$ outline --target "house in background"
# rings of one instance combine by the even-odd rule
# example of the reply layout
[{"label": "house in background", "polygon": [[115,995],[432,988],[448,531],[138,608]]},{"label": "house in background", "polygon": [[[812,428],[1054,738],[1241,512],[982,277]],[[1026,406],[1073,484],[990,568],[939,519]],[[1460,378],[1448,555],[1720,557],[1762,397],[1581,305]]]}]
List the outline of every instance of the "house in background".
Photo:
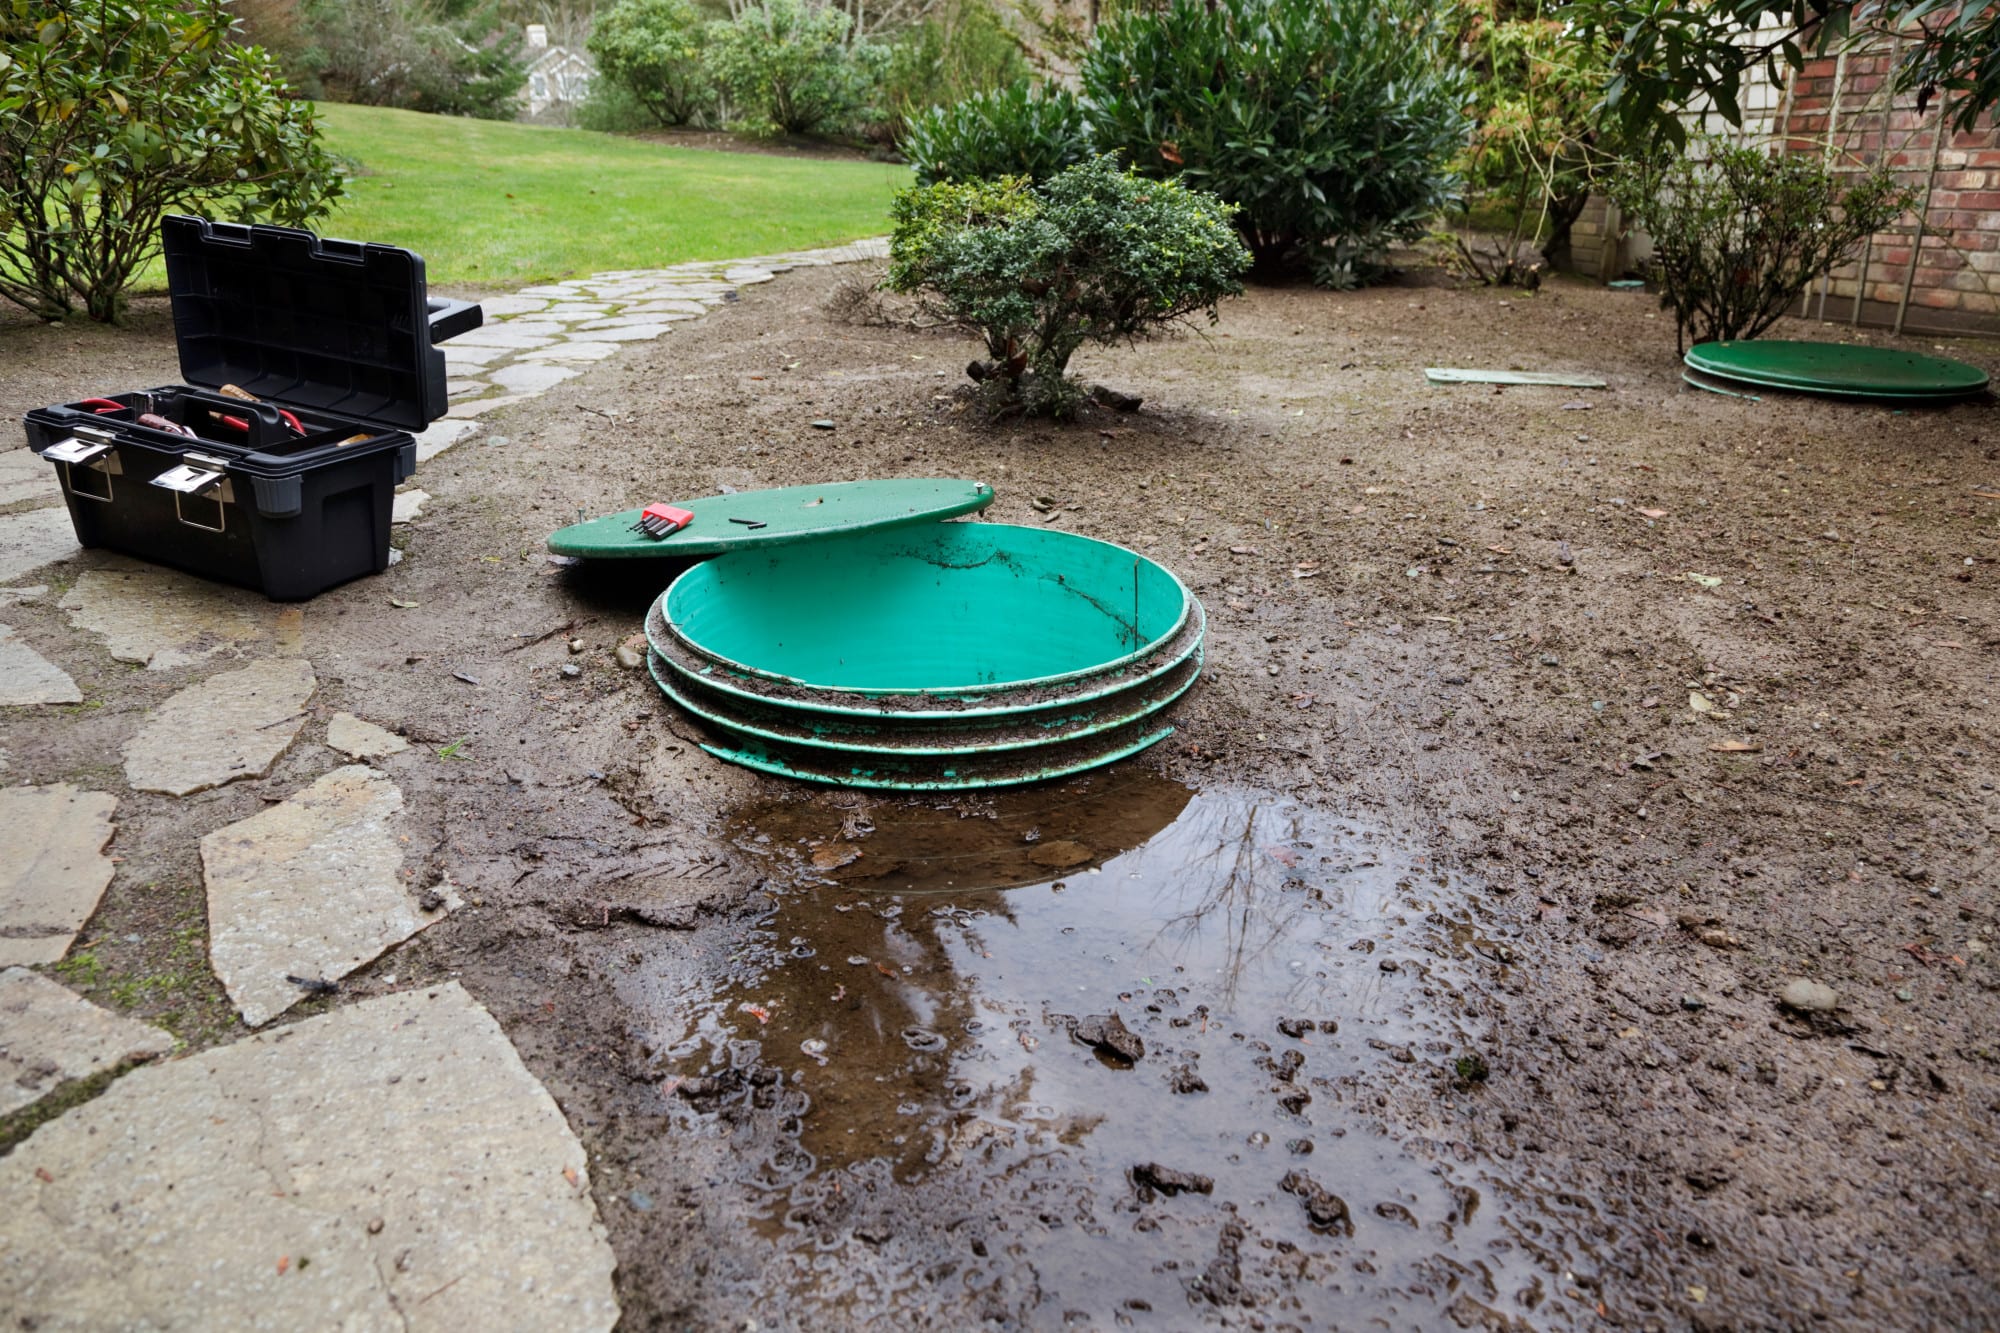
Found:
[{"label": "house in background", "polygon": [[[1949,129],[1940,97],[1919,112],[1914,94],[1891,91],[1899,44],[1888,39],[1810,61],[1781,83],[1771,83],[1761,71],[1742,89],[1743,126],[1728,128],[1712,112],[1689,123],[1753,143],[1782,143],[1785,152],[1818,156],[1839,172],[1857,172],[1883,164],[1917,193],[1918,203],[1894,227],[1867,240],[1856,257],[1813,285],[1796,314],[1826,321],[1930,334],[1992,334],[2000,331],[2000,126],[1989,116],[1968,133]],[[1595,195],[1573,228],[1570,268],[1603,281],[1643,269],[1652,248],[1647,237],[1626,225],[1611,201]]]},{"label": "house in background", "polygon": [[594,62],[582,48],[550,44],[547,26],[532,23],[524,28],[528,79],[521,94],[522,119],[568,123],[588,95],[590,84],[596,73]]}]

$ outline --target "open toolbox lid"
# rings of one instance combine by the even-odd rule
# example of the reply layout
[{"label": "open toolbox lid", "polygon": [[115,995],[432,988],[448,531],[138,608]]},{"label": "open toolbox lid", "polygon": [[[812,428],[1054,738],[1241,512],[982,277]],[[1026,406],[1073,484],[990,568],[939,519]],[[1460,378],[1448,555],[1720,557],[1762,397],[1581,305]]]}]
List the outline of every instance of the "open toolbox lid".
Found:
[{"label": "open toolbox lid", "polygon": [[428,298],[423,258],[407,248],[321,238],[303,230],[172,216],[163,220],[162,235],[182,375],[188,384],[214,388],[231,383],[268,402],[312,409],[369,425],[418,432],[443,415],[448,407],[445,357],[435,344],[482,325],[482,312],[477,304]]}]

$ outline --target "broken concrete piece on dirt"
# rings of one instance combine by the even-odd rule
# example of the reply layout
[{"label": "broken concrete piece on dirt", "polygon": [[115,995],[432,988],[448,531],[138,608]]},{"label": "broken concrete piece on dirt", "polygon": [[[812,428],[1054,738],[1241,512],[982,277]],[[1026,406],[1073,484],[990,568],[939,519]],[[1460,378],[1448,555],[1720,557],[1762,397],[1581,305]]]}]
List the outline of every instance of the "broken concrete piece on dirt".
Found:
[{"label": "broken concrete piece on dirt", "polygon": [[403,737],[346,712],[337,712],[329,719],[326,736],[326,745],[354,760],[366,760],[385,757],[407,751],[409,743]]},{"label": "broken concrete piece on dirt", "polygon": [[1135,1186],[1143,1191],[1151,1190],[1170,1198],[1184,1192],[1204,1194],[1213,1194],[1214,1180],[1208,1176],[1167,1167],[1157,1162],[1136,1164],[1131,1170],[1131,1177]]},{"label": "broken concrete piece on dirt", "polygon": [[257,662],[239,670],[220,673],[175,694],[160,705],[124,749],[126,778],[135,789],[179,796],[213,788],[244,778],[262,776],[290,745],[304,725],[306,704],[317,685],[312,666],[302,658],[274,658]]},{"label": "broken concrete piece on dirt", "polygon": [[282,608],[253,591],[228,587],[158,567],[135,565],[129,568],[86,570],[59,603],[75,626],[101,635],[115,660],[143,664],[153,671],[187,666],[230,650],[272,644],[282,649],[300,613],[298,607]]},{"label": "broken concrete piece on dirt", "polygon": [[1076,1040],[1097,1050],[1100,1054],[1133,1064],[1143,1057],[1145,1049],[1142,1038],[1128,1029],[1117,1011],[1109,1014],[1090,1015],[1075,1023],[1070,1032]]},{"label": "broken concrete piece on dirt", "polygon": [[124,1077],[102,1095],[44,1126],[0,1162],[0,1195],[15,1203],[0,1212],[0,1301],[19,1319],[49,1327],[314,1327],[472,1329],[518,1327],[592,1333],[617,1323],[613,1254],[592,1201],[587,1153],[491,1016],[454,983],[377,998]]},{"label": "broken concrete piece on dirt", "polygon": [[111,881],[115,866],[103,850],[115,831],[110,819],[117,803],[113,796],[59,783],[47,786],[22,786],[0,789],[0,966],[52,963],[61,960]]},{"label": "broken concrete piece on dirt", "polygon": [[67,672],[44,658],[19,637],[11,626],[0,624],[0,706],[22,706],[79,703],[83,697],[74,680]]},{"label": "broken concrete piece on dirt", "polygon": [[1839,1006],[1839,995],[1833,988],[1808,979],[1800,978],[1788,982],[1779,993],[1779,1003],[1785,1008],[1801,1014],[1833,1013]]},{"label": "broken concrete piece on dirt", "polygon": [[87,1078],[135,1060],[147,1059],[171,1051],[176,1041],[168,1033],[92,1004],[60,984],[21,966],[0,971],[0,1116],[38,1101],[65,1081]]},{"label": "broken concrete piece on dirt", "polygon": [[389,778],[363,765],[336,768],[280,804],[210,834],[201,841],[214,969],[248,1025],[260,1026],[304,997],[290,975],[334,982],[457,909],[461,900],[448,891],[429,913],[399,875],[404,855],[395,820],[403,805],[401,792]]}]

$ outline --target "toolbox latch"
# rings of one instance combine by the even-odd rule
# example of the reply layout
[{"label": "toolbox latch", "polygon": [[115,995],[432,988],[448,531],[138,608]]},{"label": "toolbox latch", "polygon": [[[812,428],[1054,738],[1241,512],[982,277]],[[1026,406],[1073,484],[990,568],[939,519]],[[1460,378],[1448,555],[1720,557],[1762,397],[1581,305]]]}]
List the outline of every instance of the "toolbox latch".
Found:
[{"label": "toolbox latch", "polygon": [[[153,477],[152,484],[174,492],[177,519],[185,525],[215,532],[223,532],[226,521],[226,506],[234,502],[233,488],[227,476],[225,460],[204,454],[190,452],[183,455],[183,463]],[[210,524],[191,517],[184,500],[204,497],[212,499],[216,506],[216,523]]]},{"label": "toolbox latch", "polygon": [[108,433],[80,427],[75,435],[48,447],[42,456],[56,462],[61,470],[65,489],[72,496],[106,502],[113,500],[112,477],[123,473],[114,446],[114,437]]}]

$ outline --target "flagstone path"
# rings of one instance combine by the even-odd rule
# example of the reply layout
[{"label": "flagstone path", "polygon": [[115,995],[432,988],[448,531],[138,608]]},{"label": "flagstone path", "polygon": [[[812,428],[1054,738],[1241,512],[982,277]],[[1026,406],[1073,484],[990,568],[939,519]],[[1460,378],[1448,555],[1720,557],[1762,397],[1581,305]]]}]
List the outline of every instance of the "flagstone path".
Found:
[{"label": "flagstone path", "polygon": [[[31,968],[61,961],[114,877],[117,795],[60,784],[0,788],[0,1123],[76,1080],[113,1075],[109,1087],[44,1124],[0,1161],[0,1307],[28,1327],[324,1327],[608,1329],[618,1321],[611,1251],[591,1197],[583,1147],[491,1016],[456,984],[380,996],[177,1059],[172,1036],[99,1007]],[[316,736],[348,760],[269,808],[200,836],[211,965],[250,1029],[269,1023],[309,994],[390,950],[460,906],[451,884],[407,879],[401,793],[391,773],[408,742],[368,720],[340,712]],[[124,776],[132,789],[177,798],[267,772],[306,730],[316,672],[301,655],[304,608],[112,555],[93,553],[58,601],[77,640],[142,669],[188,677],[123,743]],[[883,258],[880,239],[825,250],[597,274],[485,300],[486,325],[447,343],[449,414],[418,436],[419,466],[480,430],[487,414],[541,394],[789,269]],[[25,577],[78,551],[54,468],[23,449],[0,453],[0,586],[0,610],[44,601],[51,589]],[[0,620],[0,706],[89,705],[53,647]],[[408,482],[391,521],[409,523],[433,497]]]}]

